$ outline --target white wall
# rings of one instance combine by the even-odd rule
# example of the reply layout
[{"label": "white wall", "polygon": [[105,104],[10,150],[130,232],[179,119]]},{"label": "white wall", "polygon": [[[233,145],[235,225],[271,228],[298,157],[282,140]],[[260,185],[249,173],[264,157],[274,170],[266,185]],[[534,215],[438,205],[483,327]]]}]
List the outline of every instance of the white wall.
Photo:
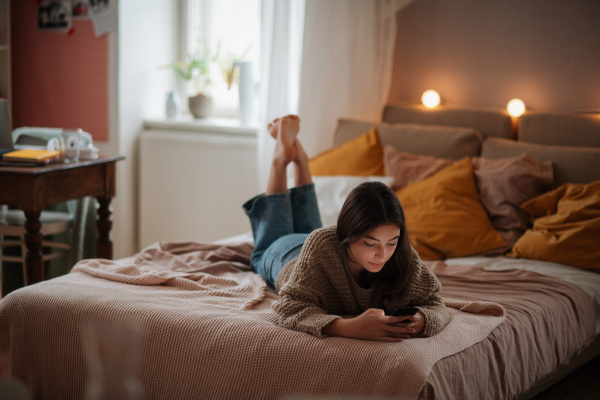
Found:
[{"label": "white wall", "polygon": [[126,1],[122,0],[117,2],[118,14],[118,32],[111,33],[109,40],[109,142],[101,144],[100,149],[103,154],[126,156],[126,160],[117,164],[116,196],[112,203],[113,211],[113,222],[112,237],[114,245],[114,258],[120,258],[132,255],[137,252],[138,182],[138,164],[137,143],[144,119],[162,117],[164,113],[164,104],[167,91],[175,88],[174,75],[167,70],[158,69],[159,65],[167,64],[176,59],[179,1],[167,0]]}]

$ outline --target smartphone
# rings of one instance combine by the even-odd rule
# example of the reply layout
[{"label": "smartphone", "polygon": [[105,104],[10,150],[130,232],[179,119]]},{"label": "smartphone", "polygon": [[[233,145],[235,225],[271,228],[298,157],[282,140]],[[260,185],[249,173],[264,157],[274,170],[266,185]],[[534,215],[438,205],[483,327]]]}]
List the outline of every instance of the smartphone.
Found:
[{"label": "smartphone", "polygon": [[396,308],[391,314],[388,315],[395,316],[404,316],[417,314],[416,313],[420,310],[416,307],[404,307],[400,308]]}]

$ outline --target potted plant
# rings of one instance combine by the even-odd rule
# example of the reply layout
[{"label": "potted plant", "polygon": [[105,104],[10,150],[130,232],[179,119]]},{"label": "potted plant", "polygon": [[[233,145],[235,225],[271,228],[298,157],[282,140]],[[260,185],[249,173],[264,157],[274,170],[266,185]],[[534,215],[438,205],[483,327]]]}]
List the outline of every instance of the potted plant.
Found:
[{"label": "potted plant", "polygon": [[208,48],[204,48],[188,56],[187,61],[173,63],[167,66],[175,71],[176,75],[190,84],[189,86],[190,94],[188,98],[188,104],[191,114],[196,118],[203,118],[211,115],[213,107],[213,100],[209,93],[209,88],[211,84],[210,72],[211,64],[218,60],[218,50],[213,54]]}]

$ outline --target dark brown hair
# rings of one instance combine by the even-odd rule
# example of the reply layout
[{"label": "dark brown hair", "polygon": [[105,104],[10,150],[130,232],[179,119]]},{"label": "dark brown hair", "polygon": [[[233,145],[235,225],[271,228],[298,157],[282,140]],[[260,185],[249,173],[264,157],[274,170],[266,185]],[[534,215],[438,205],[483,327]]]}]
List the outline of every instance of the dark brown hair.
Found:
[{"label": "dark brown hair", "polygon": [[380,289],[386,294],[391,294],[402,290],[409,278],[406,273],[414,261],[414,257],[407,233],[404,212],[397,196],[385,183],[375,182],[364,182],[353,189],[346,199],[338,217],[336,234],[338,239],[347,249],[349,245],[361,239],[371,231],[381,225],[391,223],[397,225],[400,230],[400,236],[394,253],[379,272],[370,274],[372,284]]}]

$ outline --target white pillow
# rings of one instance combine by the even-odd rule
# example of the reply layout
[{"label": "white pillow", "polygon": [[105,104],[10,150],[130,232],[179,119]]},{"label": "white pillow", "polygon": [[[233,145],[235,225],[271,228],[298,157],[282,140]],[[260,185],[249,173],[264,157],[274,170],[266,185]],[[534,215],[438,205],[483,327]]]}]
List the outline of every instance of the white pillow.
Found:
[{"label": "white pillow", "polygon": [[313,176],[313,180],[315,187],[319,209],[323,226],[330,226],[336,224],[339,213],[348,194],[357,186],[361,183],[369,181],[378,181],[384,183],[390,187],[393,182],[394,178],[390,176]]}]

